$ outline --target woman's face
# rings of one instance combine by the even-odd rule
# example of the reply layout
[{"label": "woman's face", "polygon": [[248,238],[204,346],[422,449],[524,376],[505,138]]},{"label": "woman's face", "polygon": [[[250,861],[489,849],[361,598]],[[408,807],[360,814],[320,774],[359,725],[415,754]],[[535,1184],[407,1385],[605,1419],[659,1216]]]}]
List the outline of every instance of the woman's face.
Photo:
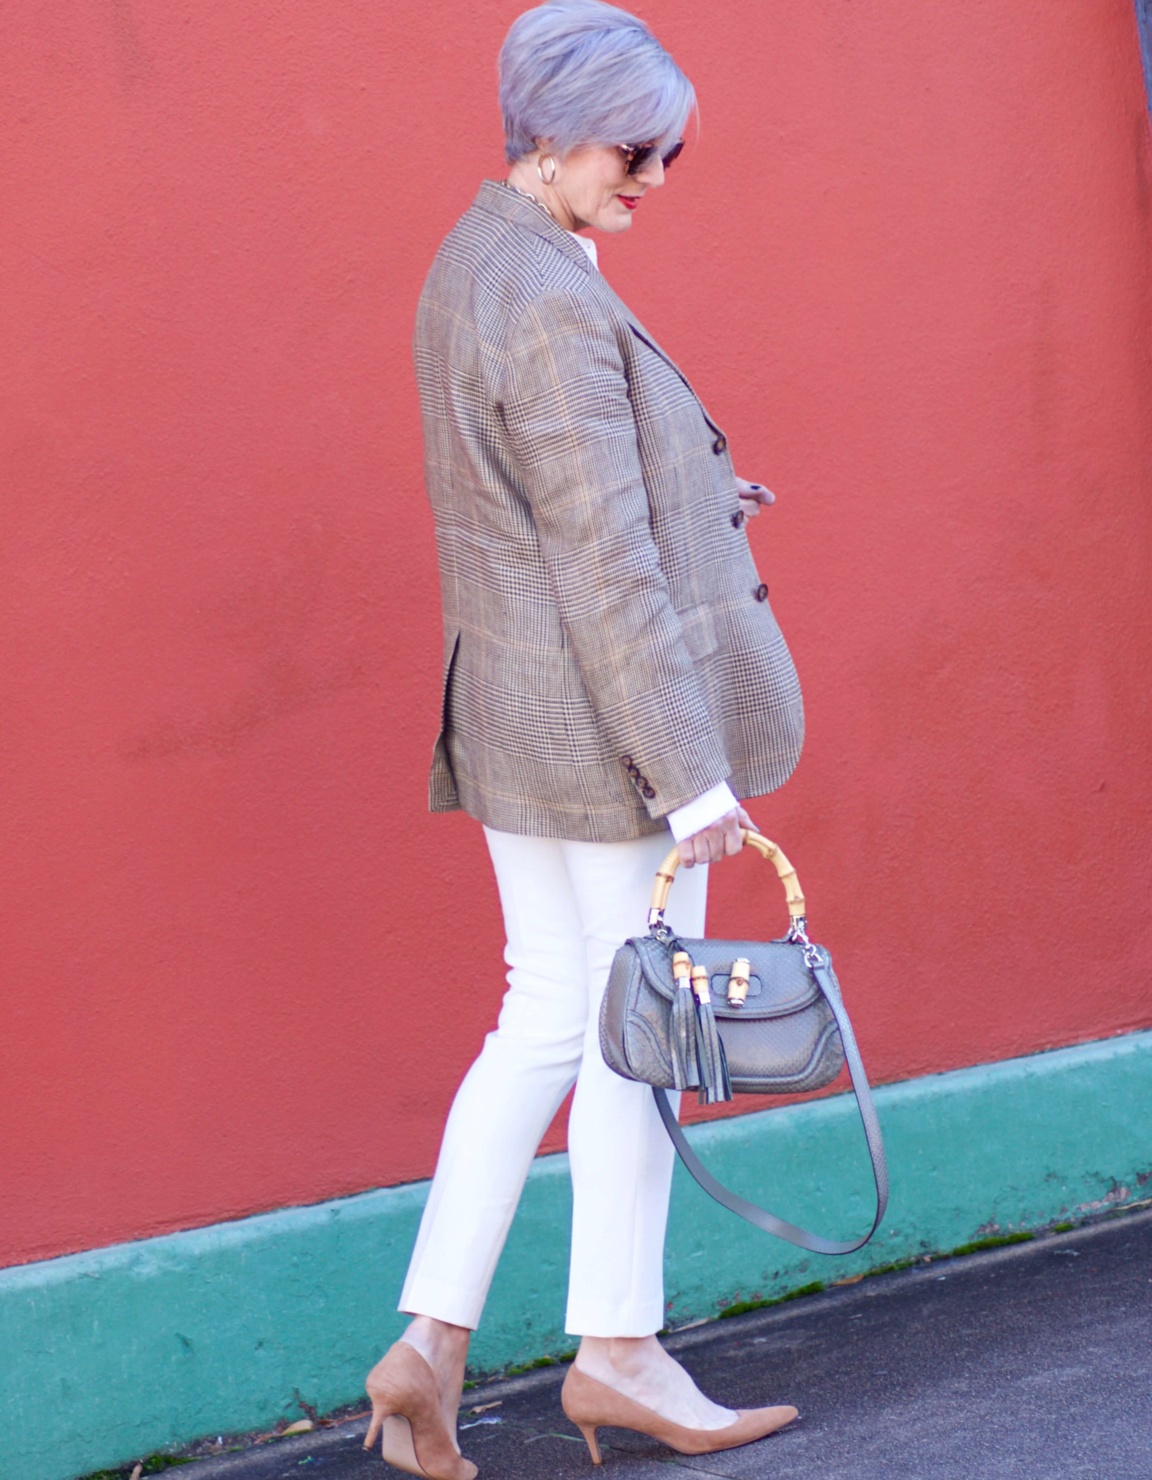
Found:
[{"label": "woman's face", "polygon": [[[627,157],[614,145],[588,145],[575,148],[563,160],[557,160],[555,180],[547,193],[555,214],[557,204],[570,219],[560,221],[570,230],[590,227],[606,232],[621,232],[630,228],[634,213],[641,207],[646,191],[663,185],[665,173],[659,154],[654,153],[648,163],[634,175],[627,174]],[[550,167],[545,156],[543,172],[546,178]]]}]

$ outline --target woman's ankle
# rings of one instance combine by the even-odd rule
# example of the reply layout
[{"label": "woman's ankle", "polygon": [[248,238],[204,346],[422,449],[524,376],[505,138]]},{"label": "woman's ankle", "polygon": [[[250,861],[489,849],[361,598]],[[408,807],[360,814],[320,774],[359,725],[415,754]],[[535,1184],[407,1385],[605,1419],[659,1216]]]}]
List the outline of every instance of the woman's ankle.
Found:
[{"label": "woman's ankle", "polygon": [[401,1339],[419,1353],[433,1368],[438,1370],[455,1365],[462,1367],[466,1360],[471,1333],[469,1328],[458,1326],[423,1315],[415,1315],[402,1334]]},{"label": "woman's ankle", "polygon": [[609,1369],[624,1374],[646,1370],[666,1356],[654,1335],[642,1337],[582,1337],[576,1360],[582,1370]]}]

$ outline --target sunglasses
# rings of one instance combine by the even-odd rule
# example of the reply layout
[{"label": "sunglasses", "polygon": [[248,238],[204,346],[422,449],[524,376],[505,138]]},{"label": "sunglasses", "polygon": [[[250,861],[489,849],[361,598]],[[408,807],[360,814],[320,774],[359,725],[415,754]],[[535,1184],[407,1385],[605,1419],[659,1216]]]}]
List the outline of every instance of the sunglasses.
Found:
[{"label": "sunglasses", "polygon": [[[616,145],[626,162],[626,173],[630,176],[636,176],[649,166],[659,153],[659,145],[654,143],[631,145]],[[681,139],[660,159],[665,170],[677,159],[684,147],[686,141]]]}]

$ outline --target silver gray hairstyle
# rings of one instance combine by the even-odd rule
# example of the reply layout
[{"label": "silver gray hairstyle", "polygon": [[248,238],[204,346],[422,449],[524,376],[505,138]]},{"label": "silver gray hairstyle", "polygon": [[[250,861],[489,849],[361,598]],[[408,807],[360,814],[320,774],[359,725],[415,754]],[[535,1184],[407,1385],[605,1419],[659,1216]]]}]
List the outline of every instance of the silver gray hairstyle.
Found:
[{"label": "silver gray hairstyle", "polygon": [[561,157],[576,145],[657,142],[666,150],[679,139],[696,103],[692,85],[642,21],[603,0],[549,0],[520,16],[512,25],[499,56],[500,102],[504,120],[506,158],[510,164],[535,150],[537,139],[547,139],[553,151]]}]

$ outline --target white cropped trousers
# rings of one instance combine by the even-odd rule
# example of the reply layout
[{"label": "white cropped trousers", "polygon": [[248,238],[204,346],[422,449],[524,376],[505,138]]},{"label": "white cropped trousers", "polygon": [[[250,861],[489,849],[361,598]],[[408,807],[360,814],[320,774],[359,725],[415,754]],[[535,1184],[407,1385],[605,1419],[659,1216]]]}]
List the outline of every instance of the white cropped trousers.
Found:
[{"label": "white cropped trousers", "polygon": [[[455,1095],[399,1308],[476,1329],[503,1243],[539,1142],[571,1086],[576,1085],[568,1126],[573,1218],[566,1330],[574,1335],[646,1336],[664,1327],[663,1250],[674,1153],[647,1086],[621,1079],[604,1064],[599,1045],[597,1014],[614,952],[627,937],[644,931],[655,869],[673,844],[669,832],[615,844],[528,838],[484,828],[499,890],[507,938],[508,985],[497,1023]],[[703,936],[708,869],[680,870],[671,892],[667,920],[682,936]]]}]

